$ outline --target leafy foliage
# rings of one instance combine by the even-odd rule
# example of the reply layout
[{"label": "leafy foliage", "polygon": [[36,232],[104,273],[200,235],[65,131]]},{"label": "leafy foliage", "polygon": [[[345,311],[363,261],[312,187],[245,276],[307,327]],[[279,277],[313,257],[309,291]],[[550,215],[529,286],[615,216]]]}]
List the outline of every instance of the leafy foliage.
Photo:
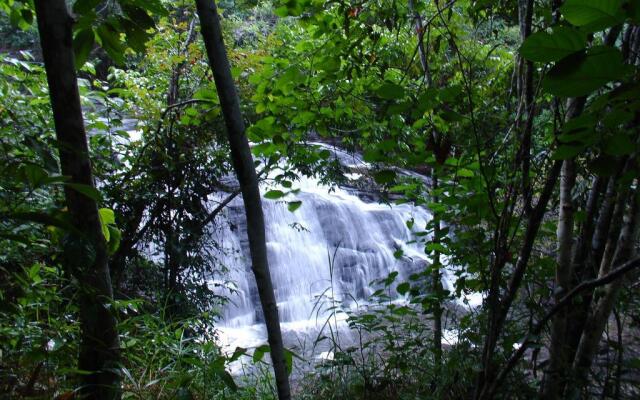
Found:
[{"label": "leafy foliage", "polygon": [[[555,330],[532,333],[566,291],[558,282],[558,214],[564,214],[557,188],[572,179],[558,178],[560,165],[573,166],[571,237],[574,287],[617,266],[625,238],[621,228],[631,223],[638,183],[638,27],[640,7],[630,0],[565,0],[557,10],[546,2],[488,1],[337,2],[300,0],[268,2],[220,2],[226,41],[260,177],[275,185],[262,194],[299,214],[298,179],[316,175],[323,183],[344,184],[350,171],[319,142],[361,154],[370,169],[354,184],[387,202],[410,203],[430,210],[434,218],[423,227],[407,220],[407,229],[417,231],[412,244],[433,261],[404,282],[395,273],[373,284],[367,304],[350,308],[327,295],[316,304],[330,313],[314,345],[328,347],[333,357],[313,364],[310,374],[298,374],[294,353],[287,352],[288,369],[300,383],[300,398],[471,398],[482,389],[505,398],[532,398],[541,390],[539,354],[551,354]],[[210,233],[226,223],[216,202],[239,193],[233,179],[221,110],[190,2],[75,0],[73,46],[94,174],[98,189],[70,184],[60,170],[45,74],[35,42],[33,1],[0,0],[0,288],[0,390],[13,396],[53,397],[75,390],[80,372],[74,367],[79,338],[77,297],[83,293],[62,254],[65,249],[85,263],[94,256],[91,246],[75,232],[64,204],[64,190],[71,188],[98,201],[102,233],[108,246],[122,353],[123,394],[125,398],[252,398],[272,396],[271,377],[264,372],[268,345],[226,354],[216,344],[215,329],[222,308],[230,300],[208,283],[228,277],[222,247]],[[634,393],[638,358],[625,347],[637,345],[637,279],[629,277],[626,285],[588,291],[572,301],[571,311],[587,308],[614,292],[602,333],[626,332],[593,356],[592,370],[607,379],[577,384],[582,393],[621,398]],[[230,365],[250,358],[259,375],[249,382],[230,375]],[[347,345],[340,337],[340,317],[357,340]],[[587,335],[594,325],[576,326],[576,336]],[[523,345],[525,360],[507,364]],[[585,258],[579,259],[582,244],[589,243]],[[474,294],[483,304],[468,304]],[[394,257],[409,257],[399,248]],[[445,273],[451,284],[441,284]]]}]

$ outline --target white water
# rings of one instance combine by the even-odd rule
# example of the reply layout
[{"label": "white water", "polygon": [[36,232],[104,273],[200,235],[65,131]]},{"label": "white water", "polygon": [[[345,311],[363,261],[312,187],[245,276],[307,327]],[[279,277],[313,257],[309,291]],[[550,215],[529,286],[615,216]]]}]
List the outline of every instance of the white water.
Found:
[{"label": "white water", "polygon": [[[301,190],[295,197],[290,195],[285,200],[302,200],[302,206],[294,212],[288,211],[286,201],[263,200],[269,260],[281,321],[293,329],[315,325],[314,305],[316,298],[331,286],[331,268],[333,268],[333,288],[336,299],[346,299],[352,296],[358,299],[364,299],[373,292],[368,283],[374,280],[386,277],[391,271],[399,271],[399,283],[426,264],[427,260],[422,250],[405,245],[415,238],[405,222],[415,219],[414,229],[423,230],[430,216],[426,210],[407,205],[391,206],[366,202],[338,187],[332,192],[314,179],[304,179],[298,186]],[[237,230],[228,229],[219,236],[225,248],[232,251],[225,260],[232,269],[230,280],[237,284],[237,294],[231,294],[232,303],[224,310],[223,325],[235,335],[248,334],[248,345],[259,341],[251,331],[261,328],[247,328],[262,321],[255,285],[249,266],[249,255],[244,244],[246,229],[242,223],[242,207],[239,200],[229,207],[227,216]],[[405,255],[399,260],[394,257],[394,252],[402,247]]]},{"label": "white water", "polygon": [[[410,275],[423,269],[430,261],[424,252],[424,245],[409,244],[416,239],[415,233],[423,231],[431,216],[426,209],[406,204],[392,205],[365,202],[353,191],[337,187],[331,188],[321,185],[317,179],[304,178],[294,185],[300,192],[278,201],[263,199],[269,263],[285,339],[291,345],[297,345],[301,335],[316,332],[326,317],[314,307],[319,296],[329,296],[333,287],[333,296],[344,308],[353,307],[354,301],[363,301],[375,290],[369,285],[372,281],[387,277],[393,270],[398,272],[397,283],[407,280]],[[250,267],[242,200],[237,197],[224,211],[230,226],[221,225],[215,235],[225,252],[219,256],[230,269],[229,284],[218,281],[216,291],[229,297],[231,301],[223,311],[222,326],[219,330],[223,346],[231,350],[237,347],[251,348],[266,342],[266,334],[254,279]],[[362,160],[340,151],[334,151],[335,156],[352,172],[365,171],[368,167]],[[446,269],[443,273],[443,287],[453,291],[453,276]],[[294,212],[287,211],[287,201],[302,200],[302,206]],[[400,248],[404,255],[398,260],[393,254]],[[409,220],[415,221],[411,229],[406,225]],[[482,298],[470,300],[476,304]],[[352,179],[358,179],[359,175],[353,174]],[[272,188],[265,186],[262,193]]]}]

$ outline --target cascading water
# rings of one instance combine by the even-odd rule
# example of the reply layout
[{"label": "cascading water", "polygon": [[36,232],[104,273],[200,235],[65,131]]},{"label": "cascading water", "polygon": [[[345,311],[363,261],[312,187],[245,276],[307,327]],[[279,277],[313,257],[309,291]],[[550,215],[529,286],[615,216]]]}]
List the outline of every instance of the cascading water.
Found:
[{"label": "cascading water", "polygon": [[[338,188],[331,192],[314,179],[304,179],[295,200],[303,201],[301,207],[294,212],[288,211],[286,203],[282,201],[264,200],[263,205],[265,216],[270,268],[282,321],[287,322],[310,319],[314,298],[330,286],[332,269],[334,289],[338,294],[350,294],[359,299],[365,298],[370,293],[369,282],[386,276],[393,271],[398,271],[400,276],[405,278],[425,263],[425,255],[405,244],[413,239],[411,231],[405,222],[413,218],[416,227],[425,225],[430,216],[425,210],[407,205],[394,206],[372,203],[366,203],[343,189]],[[226,248],[236,255],[235,262],[246,267],[233,269],[232,281],[237,283],[239,301],[227,308],[223,322],[228,326],[237,326],[259,321],[257,302],[253,279],[248,263],[249,257],[245,241],[246,227],[242,221],[244,212],[240,200],[229,206],[227,214],[231,227],[220,237]],[[405,256],[400,259],[395,258],[393,253],[403,248]],[[235,261],[226,257],[231,264]]]},{"label": "cascading water", "polygon": [[[370,281],[387,277],[393,271],[397,271],[400,282],[425,266],[429,261],[421,247],[407,244],[415,239],[414,233],[423,230],[431,216],[426,209],[409,205],[389,205],[363,201],[354,190],[339,187],[329,188],[313,178],[304,178],[295,184],[300,190],[294,197],[290,195],[285,199],[302,201],[301,207],[294,212],[287,210],[287,201],[263,200],[269,262],[285,338],[298,331],[315,328],[318,320],[314,310],[316,299],[332,286],[334,297],[347,307],[350,300],[364,300],[371,294]],[[266,339],[258,296],[250,266],[242,199],[236,198],[224,211],[229,224],[214,234],[225,253],[222,258],[230,270],[231,291],[223,293],[231,298],[223,313],[221,333],[225,344],[232,348],[236,346],[249,347],[264,343]],[[343,152],[332,150],[340,162],[352,171],[352,177],[357,178],[353,171],[367,166],[361,160]],[[403,256],[397,259],[393,254],[402,249]],[[413,230],[408,227],[408,220],[413,220]],[[217,284],[220,292],[221,282],[212,282]],[[451,287],[445,279],[445,287]]]}]

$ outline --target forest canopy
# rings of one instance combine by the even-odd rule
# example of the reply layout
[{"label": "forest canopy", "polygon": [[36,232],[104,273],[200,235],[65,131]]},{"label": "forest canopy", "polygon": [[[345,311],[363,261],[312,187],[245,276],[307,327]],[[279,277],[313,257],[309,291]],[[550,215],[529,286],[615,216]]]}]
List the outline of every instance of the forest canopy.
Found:
[{"label": "forest canopy", "polygon": [[640,397],[640,0],[178,0],[0,0],[0,399],[24,399],[632,399]]}]

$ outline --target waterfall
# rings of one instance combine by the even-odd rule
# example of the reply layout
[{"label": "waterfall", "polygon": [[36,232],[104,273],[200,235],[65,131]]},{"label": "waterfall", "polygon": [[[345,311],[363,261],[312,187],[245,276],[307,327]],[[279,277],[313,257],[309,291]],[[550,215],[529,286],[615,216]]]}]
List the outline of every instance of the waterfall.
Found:
[{"label": "waterfall", "polygon": [[[263,199],[269,264],[279,310],[283,331],[315,326],[317,316],[313,309],[319,296],[329,293],[328,289],[332,287],[335,298],[346,308],[355,300],[364,301],[373,291],[370,285],[372,281],[386,277],[393,271],[398,271],[398,283],[407,280],[410,275],[424,268],[429,261],[422,246],[410,243],[416,239],[414,233],[423,231],[431,216],[426,209],[408,204],[391,205],[363,200],[353,188],[324,186],[316,178],[303,178],[294,185],[300,191],[281,200]],[[233,343],[247,347],[264,342],[263,318],[253,275],[251,271],[242,200],[236,197],[227,207],[224,213],[228,224],[221,224],[214,234],[223,251],[219,258],[231,270],[227,282],[215,281],[216,291],[229,297],[230,303],[223,309],[222,330]],[[340,151],[333,152],[343,165],[349,167],[351,179],[356,179],[361,175],[352,171],[368,167],[361,159]],[[299,200],[303,203],[294,213],[288,210],[287,201]],[[402,249],[402,257],[395,258],[397,251]],[[263,186],[263,193],[272,188]],[[231,290],[221,292],[222,286]]]},{"label": "waterfall", "polygon": [[[364,299],[371,294],[370,281],[386,277],[391,271],[398,271],[399,277],[405,279],[426,263],[426,257],[421,251],[406,244],[414,238],[406,222],[412,218],[415,222],[415,229],[424,228],[430,216],[426,210],[405,204],[394,206],[365,202],[341,188],[335,188],[332,192],[313,178],[306,178],[301,182],[300,191],[294,198],[303,202],[296,212],[290,212],[285,201],[263,200],[269,263],[282,323],[311,319],[315,298],[333,284],[337,298],[346,298],[348,294],[358,299]],[[238,293],[227,308],[223,320],[225,325],[235,327],[261,321],[260,309],[252,273],[250,269],[242,204],[238,198],[226,211],[231,226],[222,232],[219,239],[231,257],[225,257],[228,263],[233,265],[231,279],[237,286]],[[400,248],[404,254],[399,260],[393,255]]]}]

